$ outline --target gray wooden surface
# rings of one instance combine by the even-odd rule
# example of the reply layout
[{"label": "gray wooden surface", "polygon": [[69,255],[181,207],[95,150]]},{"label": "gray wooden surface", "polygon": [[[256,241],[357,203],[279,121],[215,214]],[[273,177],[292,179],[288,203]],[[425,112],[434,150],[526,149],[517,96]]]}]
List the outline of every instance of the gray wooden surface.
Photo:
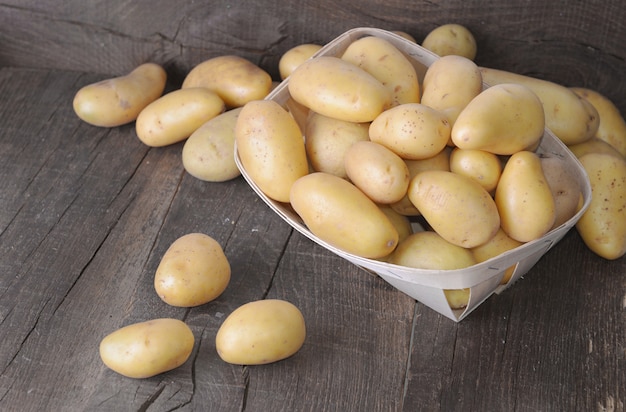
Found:
[{"label": "gray wooden surface", "polygon": [[[573,230],[512,288],[490,298],[461,323],[454,323],[296,233],[259,200],[242,178],[223,183],[204,183],[186,174],[181,162],[182,144],[152,150],[139,143],[132,124],[112,129],[94,128],[80,121],[71,110],[72,95],[83,85],[124,71],[148,59],[166,65],[173,89],[192,65],[215,54],[239,54],[276,73],[277,58],[290,46],[304,42],[325,42],[351,27],[366,26],[405,30],[419,39],[438,24],[454,21],[470,26],[479,41],[478,63],[604,91],[626,113],[626,86],[621,78],[626,70],[624,11],[620,2],[429,2],[291,2],[261,2],[35,1],[4,1],[0,6],[0,410],[11,411],[483,411],[623,411],[626,398],[626,259],[608,262],[590,253]],[[225,316],[242,303],[267,297],[287,299],[302,309],[309,331],[304,345],[296,355],[276,364],[248,367],[228,365],[216,356],[214,336]],[[207,232],[223,245],[234,274],[228,289],[217,301],[192,309],[170,308],[153,293],[152,276],[164,251],[175,238],[191,231]],[[144,380],[127,379],[107,369],[98,358],[98,345],[103,336],[126,324],[168,315],[189,323],[197,340],[190,360],[174,371]]]}]

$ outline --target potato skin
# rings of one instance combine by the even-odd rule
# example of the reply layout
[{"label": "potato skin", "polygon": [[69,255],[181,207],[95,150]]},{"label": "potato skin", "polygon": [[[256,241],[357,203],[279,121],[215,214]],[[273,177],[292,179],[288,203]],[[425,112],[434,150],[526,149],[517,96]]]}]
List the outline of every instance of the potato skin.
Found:
[{"label": "potato skin", "polygon": [[626,254],[626,160],[611,155],[595,153],[583,155],[579,160],[587,172],[591,183],[592,193],[590,205],[576,225],[577,230],[585,243],[591,251],[608,260],[615,260]]},{"label": "potato skin", "polygon": [[145,144],[152,147],[160,147],[170,145],[185,140],[204,123],[222,113],[225,108],[224,103],[217,94],[205,88],[189,88],[176,90],[162,96],[148,105],[139,114],[135,125],[137,137]]},{"label": "potato skin", "polygon": [[[483,262],[489,259],[497,256],[505,252],[513,249],[524,244],[511,238],[500,228],[494,237],[486,243],[470,249],[478,262]],[[509,282],[517,265],[512,265],[504,273],[500,283],[505,284]]]},{"label": "potato skin", "polygon": [[193,176],[203,181],[220,182],[231,180],[239,176],[240,172],[236,164],[234,154],[235,138],[234,131],[237,118],[242,108],[236,108],[220,114],[205,123],[192,133],[190,137],[185,141],[182,152],[182,161],[186,171]]},{"label": "potato skin", "polygon": [[211,58],[200,63],[191,69],[183,81],[182,88],[189,88],[204,87],[216,93],[225,103],[228,108],[240,107],[251,101],[265,98],[272,88],[272,80],[270,75],[258,66],[246,59],[235,55],[225,55]]},{"label": "potato skin", "polygon": [[216,335],[215,342],[217,352],[221,359],[228,363],[242,365],[256,365],[272,363],[285,359],[295,354],[303,346],[306,336],[306,327],[304,317],[298,308],[290,302],[277,299],[266,299],[247,303],[239,307],[230,314],[221,325]]},{"label": "potato skin", "polygon": [[292,98],[299,103],[318,113],[342,120],[359,123],[370,122],[383,111],[392,106],[392,94],[380,81],[364,70],[338,57],[321,56],[306,61],[296,68],[289,78],[288,88]]},{"label": "potato skin", "polygon": [[176,368],[186,362],[192,351],[194,344],[194,335],[190,328],[183,322],[177,319],[161,318],[129,325],[115,331],[103,338],[99,346],[99,353],[104,364],[115,372],[128,377],[139,379],[151,377]]},{"label": "potato skin", "polygon": [[235,138],[239,157],[244,168],[255,183],[268,197],[281,202],[288,202],[292,185],[299,178],[307,174],[309,170],[304,141],[301,130],[292,116],[276,102],[271,100],[260,100],[247,103],[242,109],[237,120],[235,128]]},{"label": "potato skin", "polygon": [[298,179],[292,186],[290,198],[292,206],[313,234],[330,244],[348,253],[367,258],[377,259],[388,255],[396,248],[399,239],[399,235],[395,227],[377,205],[355,186],[342,178],[322,172],[315,172]]},{"label": "potato skin", "polygon": [[502,170],[501,162],[498,156],[490,152],[479,150],[467,150],[458,148],[454,148],[450,155],[450,170],[455,173],[465,175],[472,178],[478,182],[490,193],[494,191],[497,186]]},{"label": "potato skin", "polygon": [[166,72],[160,65],[153,63],[146,63],[137,67],[126,75],[105,80],[85,86],[76,93],[73,102],[74,111],[80,119],[94,126],[107,127],[114,127],[129,123],[135,120],[141,111],[149,104],[161,96],[165,87],[167,76]]},{"label": "potato skin", "polygon": [[408,197],[435,231],[443,238],[449,242],[460,247],[469,248],[477,246],[486,242],[494,236],[500,226],[500,221],[495,202],[486,190],[477,182],[471,178],[450,172],[437,170],[420,172],[411,181],[408,191]]},{"label": "potato skin", "polygon": [[155,273],[154,286],[159,297],[169,305],[180,307],[192,307],[201,305],[216,299],[226,288],[230,280],[231,270],[229,262],[222,249],[221,245],[214,239],[204,233],[190,233],[180,237],[173,242],[163,256]]},{"label": "potato skin", "polygon": [[579,201],[582,195],[581,189],[575,177],[567,167],[566,163],[560,157],[552,156],[542,156],[540,159],[543,172],[554,198],[556,218],[552,228],[558,227],[566,222],[575,215],[578,210],[579,205]]},{"label": "potato skin", "polygon": [[295,46],[284,53],[279,60],[279,74],[282,80],[286,79],[297,67],[316,53],[323,46],[316,44],[307,43]]},{"label": "potato skin", "polygon": [[471,60],[475,59],[477,51],[477,44],[473,35],[469,29],[459,24],[449,23],[437,27],[427,34],[422,43],[423,47],[441,56],[454,55],[459,55]]}]

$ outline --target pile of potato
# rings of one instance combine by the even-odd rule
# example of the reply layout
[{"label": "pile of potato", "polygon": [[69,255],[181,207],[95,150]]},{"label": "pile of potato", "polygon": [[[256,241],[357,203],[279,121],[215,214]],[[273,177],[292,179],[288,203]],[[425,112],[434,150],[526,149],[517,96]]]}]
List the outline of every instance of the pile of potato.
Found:
[{"label": "pile of potato", "polygon": [[[235,149],[246,172],[266,197],[291,206],[315,236],[349,253],[408,267],[427,269],[460,269],[479,263],[545,235],[573,217],[582,205],[581,189],[561,158],[536,154],[546,126],[578,157],[590,178],[592,193],[590,207],[575,226],[588,248],[605,259],[618,259],[626,253],[626,122],[612,102],[592,89],[572,88],[518,74],[476,66],[476,40],[466,28],[453,23],[437,27],[422,42],[423,47],[441,55],[420,80],[411,60],[391,43],[373,35],[353,41],[341,55],[312,57],[322,46],[305,43],[287,51],[279,62],[280,79],[288,79],[289,100],[283,105],[265,98],[276,84],[260,67],[238,56],[218,56],[193,67],[179,89],[165,94],[166,72],[154,62],[141,65],[127,75],[88,85],[77,91],[73,104],[77,116],[94,126],[114,127],[135,121],[136,136],[148,146],[157,147],[183,142],[182,161],[187,172],[201,180],[221,183],[241,175],[235,161]],[[216,347],[221,358],[230,363],[253,364],[272,362],[293,355],[304,343],[305,327],[301,312],[287,301],[270,300],[248,303],[230,314],[216,335]],[[155,291],[169,305],[187,307],[205,304],[218,297],[228,285],[231,269],[219,244],[204,234],[189,234],[178,239],[167,251],[155,275]],[[100,351],[103,362],[117,372],[134,378],[148,377],[180,366],[190,356],[194,343],[193,334],[185,323],[174,319],[155,319],[122,328],[102,340]],[[451,308],[462,308],[468,303],[468,289],[445,290]],[[253,342],[259,328],[271,331],[266,342]],[[511,266],[500,281],[507,284],[512,273]],[[394,32],[409,41],[416,42],[408,33]],[[243,321],[247,328],[228,326]],[[158,344],[142,347],[146,339]]]}]

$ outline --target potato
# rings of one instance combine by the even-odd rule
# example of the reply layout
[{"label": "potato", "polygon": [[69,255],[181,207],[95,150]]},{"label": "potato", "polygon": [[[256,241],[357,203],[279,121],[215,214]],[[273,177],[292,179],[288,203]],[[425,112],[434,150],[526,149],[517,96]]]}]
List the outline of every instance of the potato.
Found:
[{"label": "potato", "polygon": [[217,298],[226,288],[230,280],[231,270],[229,262],[222,249],[221,245],[214,239],[204,233],[189,233],[175,240],[164,254],[154,275],[154,287],[159,297],[167,304],[179,307],[193,307],[207,303]]},{"label": "potato", "polygon": [[543,108],[539,99],[528,87],[516,84],[499,84],[483,91],[470,102],[459,115],[452,128],[451,135],[452,142],[461,149],[470,149],[487,151],[499,155],[509,155],[535,145],[543,136],[545,128],[545,121]]},{"label": "potato", "polygon": [[293,208],[314,235],[331,245],[348,253],[367,258],[381,258],[391,253],[397,246],[399,235],[395,227],[375,203],[371,200],[360,190],[348,181],[333,175],[321,172],[315,172],[297,180],[292,186],[290,200]]},{"label": "potato", "polygon": [[578,144],[568,146],[568,149],[578,158],[579,158],[586,154],[591,153],[600,153],[609,154],[615,156],[619,158],[624,158],[615,147],[611,145],[605,141],[600,139],[596,137],[594,137],[586,141]]},{"label": "potato", "polygon": [[288,88],[292,98],[301,104],[318,113],[342,120],[360,123],[371,121],[382,112],[390,107],[392,102],[392,94],[389,89],[373,76],[362,69],[338,57],[326,56],[321,56],[306,61],[296,68],[290,76]]},{"label": "potato", "polygon": [[[523,243],[511,238],[500,228],[494,237],[484,244],[471,248],[471,250],[475,258],[478,263],[483,262],[522,245]],[[500,284],[504,284],[508,283],[518,264],[516,264],[506,269],[501,280]]]},{"label": "potato", "polygon": [[405,196],[409,183],[409,172],[404,160],[383,145],[370,141],[355,142],[346,152],[344,160],[346,173],[349,179],[371,199],[376,203],[387,204],[397,202]]},{"label": "potato", "polygon": [[193,176],[203,181],[220,182],[231,180],[239,176],[240,172],[236,164],[234,154],[235,139],[234,132],[236,121],[241,108],[236,108],[218,115],[201,126],[185,141],[182,152],[182,160],[185,170]]},{"label": "potato", "polygon": [[500,158],[496,155],[487,151],[467,149],[454,148],[450,155],[450,171],[470,177],[477,181],[488,192],[493,192],[497,186],[501,174],[502,168]]},{"label": "potato", "polygon": [[381,210],[387,217],[397,230],[399,237],[399,242],[400,242],[407,238],[413,231],[410,220],[405,215],[401,214],[396,211],[389,205],[378,205]]},{"label": "potato", "polygon": [[[477,263],[475,258],[469,250],[451,243],[447,241],[435,232],[427,231],[414,233],[401,242],[393,253],[389,257],[388,262],[394,264],[415,268],[425,269],[440,270],[462,269],[473,265]],[[452,309],[459,309],[464,307],[468,304],[470,291],[468,287],[465,289],[455,289],[443,290]]]},{"label": "potato", "polygon": [[139,379],[151,377],[176,368],[184,364],[191,354],[194,344],[194,335],[190,328],[181,320],[168,318],[161,318],[133,324],[120,328],[103,338],[99,346],[100,357],[106,366],[116,372],[127,377]]},{"label": "potato", "polygon": [[423,47],[441,56],[454,55],[459,55],[471,60],[475,59],[477,51],[477,46],[476,41],[472,33],[466,27],[459,24],[450,23],[439,26],[429,32],[422,42]]},{"label": "potato", "polygon": [[539,238],[546,234],[553,226],[556,218],[555,202],[549,185],[545,177],[540,159],[535,153],[527,151],[521,151],[512,155],[505,165],[495,195],[495,199],[501,219],[501,227],[508,236],[520,242],[528,242]]},{"label": "potato", "polygon": [[583,156],[579,159],[590,179],[592,194],[590,205],[576,225],[577,230],[588,248],[600,257],[610,260],[620,259],[626,252],[626,160],[611,155],[595,153],[591,153]]},{"label": "potato", "polygon": [[251,101],[265,98],[272,88],[272,80],[270,75],[258,66],[246,59],[235,55],[225,55],[211,58],[202,62],[191,69],[182,83],[182,89],[201,87],[207,88],[219,95],[229,109],[242,106]]},{"label": "potato", "polygon": [[398,105],[383,112],[372,121],[369,127],[370,140],[383,145],[390,149],[404,159],[425,159],[435,156],[445,148],[450,138],[451,128],[450,122],[444,113],[422,104],[416,103],[407,103]]},{"label": "potato", "polygon": [[284,81],[295,69],[295,68],[314,55],[323,46],[316,44],[300,44],[286,51],[281,57],[279,61],[279,75]]},{"label": "potato", "polygon": [[571,145],[583,142],[595,135],[599,125],[599,115],[593,106],[579,97],[571,90],[556,83],[532,77],[495,69],[481,67],[480,69],[484,82],[492,86],[503,83],[512,83],[524,85],[529,88],[537,95],[543,106],[546,126],[566,145]]},{"label": "potato", "polygon": [[357,123],[336,119],[313,112],[310,112],[306,124],[305,134],[306,138],[305,143],[306,152],[312,168],[316,171],[329,173],[343,178],[347,177],[344,164],[344,159],[346,151],[356,142],[369,140],[369,123]]},{"label": "potato", "polygon": [[82,87],[76,94],[73,101],[73,109],[80,119],[94,126],[113,127],[129,123],[135,120],[139,114],[147,105],[161,96],[165,88],[167,75],[164,69],[159,65],[152,63],[146,63],[137,67],[126,75],[104,80]]},{"label": "potato", "polygon": [[566,163],[562,158],[554,156],[542,156],[540,159],[543,172],[554,199],[555,205],[555,221],[552,228],[558,227],[565,223],[577,213],[582,192],[577,180],[573,174],[568,168]]},{"label": "potato", "polygon": [[394,30],[391,32],[413,43],[417,43],[417,41],[414,36],[404,31],[398,30]]},{"label": "potato", "polygon": [[242,109],[237,120],[235,128],[235,139],[241,163],[248,174],[261,191],[269,197],[280,202],[288,202],[291,186],[300,177],[306,175],[309,171],[304,142],[301,130],[292,116],[276,102],[271,100],[260,100],[247,103]]},{"label": "potato", "polygon": [[138,115],[135,126],[137,135],[144,144],[153,147],[160,147],[176,143],[186,139],[204,123],[222,113],[225,108],[224,103],[217,94],[205,88],[189,88],[176,90],[162,96],[145,107]]},{"label": "potato", "polygon": [[483,89],[482,77],[479,68],[473,61],[461,56],[451,55],[439,58],[426,71],[422,86],[423,92],[421,103],[434,109],[442,111],[453,125],[460,113],[470,101],[476,97]]},{"label": "potato", "polygon": [[247,303],[234,310],[225,320],[220,327],[215,338],[216,350],[221,359],[228,363],[242,365],[256,365],[272,363],[285,359],[295,354],[303,346],[306,336],[306,327],[304,317],[298,308],[290,302],[276,299],[267,299]]},{"label": "potato", "polygon": [[623,155],[626,157],[626,121],[619,110],[611,100],[597,91],[580,87],[574,87],[570,89],[576,93],[576,94],[590,103],[596,110],[599,116],[599,123],[598,128],[594,136],[608,143]]},{"label": "potato", "polygon": [[488,241],[495,235],[500,225],[500,220],[495,202],[486,190],[476,181],[468,177],[445,171],[432,170],[422,172],[413,178],[408,189],[408,197],[421,213],[430,226],[443,238],[452,244],[466,248],[475,247]]},{"label": "potato", "polygon": [[411,62],[396,46],[384,39],[372,36],[367,36],[356,40],[348,45],[341,58],[363,69],[372,75],[390,90],[392,97],[392,106],[409,103],[420,103],[420,89],[417,72]]}]

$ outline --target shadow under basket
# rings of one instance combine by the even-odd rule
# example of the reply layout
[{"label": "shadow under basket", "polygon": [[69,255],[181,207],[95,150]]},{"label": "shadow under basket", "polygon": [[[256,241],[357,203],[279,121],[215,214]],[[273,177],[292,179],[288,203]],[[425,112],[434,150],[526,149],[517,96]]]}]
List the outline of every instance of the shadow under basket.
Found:
[{"label": "shadow under basket", "polygon": [[[361,257],[347,253],[327,243],[311,233],[301,219],[289,205],[275,201],[267,197],[254,182],[243,166],[235,146],[235,160],[245,180],[265,203],[295,229],[323,247],[367,271],[374,273],[399,290],[457,323],[466,317],[493,293],[500,293],[529,271],[553,246],[557,244],[576,223],[588,207],[591,199],[591,188],[587,174],[577,159],[553,133],[546,129],[536,153],[558,157],[564,160],[580,186],[584,201],[581,209],[569,220],[540,238],[529,242],[488,260],[464,269],[448,270],[429,270],[406,267]],[[345,50],[353,41],[366,36],[374,36],[387,40],[406,55],[414,65],[421,83],[427,68],[438,59],[437,55],[410,41],[389,31],[373,28],[355,28],[344,33],[319,50],[312,58],[323,56],[341,56]],[[467,306],[461,309],[451,309],[443,290],[470,288],[470,296]],[[266,98],[286,107],[290,98],[287,78],[274,89]],[[505,273],[511,266],[516,266],[507,284],[500,284]]]}]

